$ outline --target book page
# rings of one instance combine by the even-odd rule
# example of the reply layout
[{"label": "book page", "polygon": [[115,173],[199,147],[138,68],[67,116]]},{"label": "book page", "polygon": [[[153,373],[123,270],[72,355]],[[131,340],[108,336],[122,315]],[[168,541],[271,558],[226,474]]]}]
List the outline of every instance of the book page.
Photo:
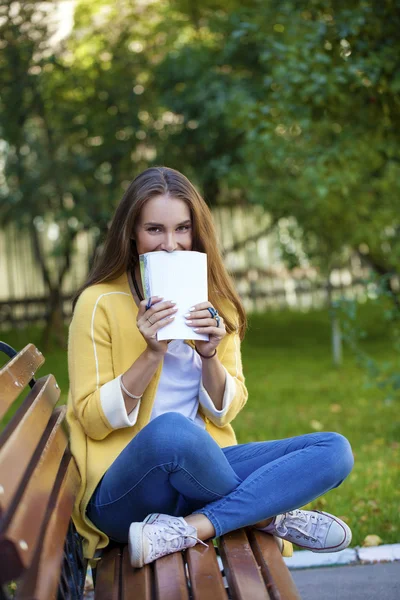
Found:
[{"label": "book page", "polygon": [[160,296],[167,300],[175,301],[178,309],[173,322],[166,325],[157,333],[157,340],[182,339],[201,340],[208,341],[208,334],[201,334],[196,332],[190,327],[186,325],[184,316],[192,306],[208,300],[207,271],[207,255],[203,253],[190,251],[177,251],[171,252],[157,251],[147,253],[140,256],[141,266],[142,283],[146,298],[150,296]]}]

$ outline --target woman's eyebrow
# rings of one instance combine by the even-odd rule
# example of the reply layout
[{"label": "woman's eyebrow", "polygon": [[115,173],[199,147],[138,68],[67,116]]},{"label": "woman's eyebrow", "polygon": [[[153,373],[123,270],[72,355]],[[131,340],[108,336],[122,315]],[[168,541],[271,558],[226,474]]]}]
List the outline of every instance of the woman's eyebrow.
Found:
[{"label": "woman's eyebrow", "polygon": [[[161,223],[151,222],[147,222],[143,225],[146,226],[155,226],[162,227],[165,225]],[[181,225],[191,224],[191,220],[189,219],[177,224],[176,226],[183,226]]]}]

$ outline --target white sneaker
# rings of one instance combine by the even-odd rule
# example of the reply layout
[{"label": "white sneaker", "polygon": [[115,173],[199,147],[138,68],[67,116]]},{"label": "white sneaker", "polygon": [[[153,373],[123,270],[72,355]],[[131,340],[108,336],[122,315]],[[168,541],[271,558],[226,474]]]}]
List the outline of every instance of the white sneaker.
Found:
[{"label": "white sneaker", "polygon": [[148,522],[154,515],[149,515],[144,522],[132,523],[129,530],[129,537],[128,541],[131,564],[134,567],[139,568],[165,555],[175,552],[180,551],[193,546],[198,542],[206,546],[206,544],[197,538],[197,532],[196,528],[188,525],[182,517],[171,517],[167,515],[156,515],[154,516],[163,517],[162,523],[160,518],[157,522]]},{"label": "white sneaker", "polygon": [[179,526],[181,523],[182,517],[177,517],[169,515],[158,513],[153,513],[151,514],[150,514],[145,518],[143,522],[147,524],[152,524],[159,523],[168,524],[173,523]]},{"label": "white sneaker", "polygon": [[291,542],[299,546],[310,550],[314,552],[336,552],[344,549],[349,546],[352,538],[352,534],[348,525],[338,518],[328,513],[320,511],[310,511],[298,509],[276,516],[274,521],[261,530]]}]

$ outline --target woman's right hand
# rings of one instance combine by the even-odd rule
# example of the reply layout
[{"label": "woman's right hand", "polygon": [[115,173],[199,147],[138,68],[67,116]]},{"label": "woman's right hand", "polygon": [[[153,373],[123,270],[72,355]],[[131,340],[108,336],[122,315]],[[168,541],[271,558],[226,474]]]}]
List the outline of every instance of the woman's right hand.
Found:
[{"label": "woman's right hand", "polygon": [[147,309],[149,300],[147,299],[140,302],[137,320],[137,326],[141,334],[145,340],[149,349],[155,353],[164,354],[168,348],[168,340],[157,341],[156,336],[157,332],[173,320],[178,309],[175,307],[175,303],[171,301],[163,301],[162,297],[155,296],[151,296],[151,307]]}]

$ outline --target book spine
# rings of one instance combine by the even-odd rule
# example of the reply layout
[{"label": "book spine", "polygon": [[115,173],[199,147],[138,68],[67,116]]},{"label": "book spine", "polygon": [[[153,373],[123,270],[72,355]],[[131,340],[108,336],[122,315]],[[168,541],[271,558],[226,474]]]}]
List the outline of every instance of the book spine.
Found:
[{"label": "book spine", "polygon": [[152,295],[151,290],[150,280],[149,265],[148,257],[144,254],[139,256],[140,262],[140,271],[142,283],[142,287],[144,292],[144,295],[146,299]]}]

